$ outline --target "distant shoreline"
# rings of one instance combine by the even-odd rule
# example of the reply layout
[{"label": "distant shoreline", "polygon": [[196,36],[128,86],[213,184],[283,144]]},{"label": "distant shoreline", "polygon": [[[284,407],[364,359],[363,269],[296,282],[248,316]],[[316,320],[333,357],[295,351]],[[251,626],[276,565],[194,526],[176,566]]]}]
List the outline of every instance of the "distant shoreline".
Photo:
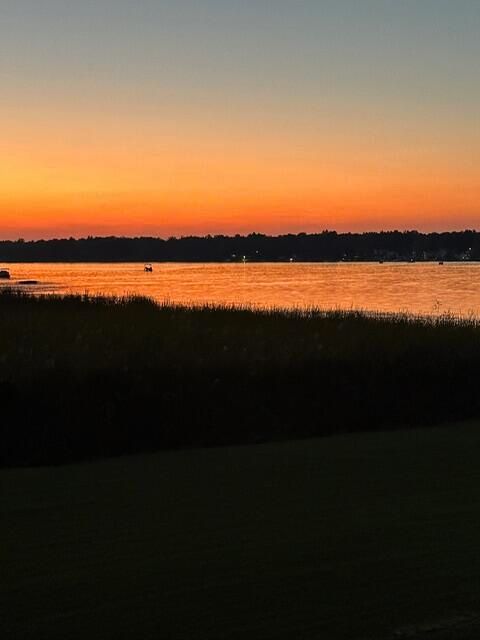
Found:
[{"label": "distant shoreline", "polygon": [[167,260],[144,260],[98,259],[92,260],[42,259],[32,260],[0,260],[0,264],[10,265],[13,264],[141,264],[150,263],[159,265],[166,264],[217,264],[221,265],[230,264],[288,264],[292,263],[297,264],[387,264],[391,265],[422,264],[436,264],[440,262],[447,264],[476,264],[480,263],[480,259],[475,258],[467,260],[451,259],[440,260],[436,259],[414,260],[375,260],[371,259],[343,260],[270,260],[248,259],[244,261],[220,260],[177,260],[173,259]]},{"label": "distant shoreline", "polygon": [[272,236],[256,233],[232,236],[220,235],[199,237],[195,236],[165,239],[153,237],[97,237],[23,241],[0,241],[0,263],[31,262],[169,262],[214,263],[243,262],[365,262],[376,261],[391,262],[480,261],[480,232],[472,230],[424,234],[416,231],[401,231],[361,233],[339,233],[332,231],[311,234],[303,233]]}]

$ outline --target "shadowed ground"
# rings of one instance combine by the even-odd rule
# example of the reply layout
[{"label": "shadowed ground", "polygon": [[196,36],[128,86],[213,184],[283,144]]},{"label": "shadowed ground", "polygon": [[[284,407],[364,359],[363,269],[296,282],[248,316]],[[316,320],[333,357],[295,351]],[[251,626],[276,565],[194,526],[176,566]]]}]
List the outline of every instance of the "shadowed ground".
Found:
[{"label": "shadowed ground", "polygon": [[0,474],[2,493],[2,577],[0,590],[4,638],[167,638],[171,639],[316,638],[472,638],[480,636],[480,587],[480,429],[476,425],[356,435],[256,446],[161,453],[55,468],[3,470]]}]

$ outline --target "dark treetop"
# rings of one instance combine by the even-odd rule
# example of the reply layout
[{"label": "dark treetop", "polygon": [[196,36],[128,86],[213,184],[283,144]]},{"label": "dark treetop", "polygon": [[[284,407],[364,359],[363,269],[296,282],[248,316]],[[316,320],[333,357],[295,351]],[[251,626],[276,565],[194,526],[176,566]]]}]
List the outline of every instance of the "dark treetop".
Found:
[{"label": "dark treetop", "polygon": [[0,262],[132,262],[175,261],[184,262],[269,261],[357,261],[380,260],[394,261],[409,260],[480,260],[480,232],[466,230],[461,232],[423,233],[415,231],[399,231],[358,233],[339,233],[332,231],[310,234],[303,233],[272,236],[255,233],[245,236],[226,236],[222,235],[199,237],[194,236],[164,239],[151,237],[97,237],[28,241],[0,241]]}]

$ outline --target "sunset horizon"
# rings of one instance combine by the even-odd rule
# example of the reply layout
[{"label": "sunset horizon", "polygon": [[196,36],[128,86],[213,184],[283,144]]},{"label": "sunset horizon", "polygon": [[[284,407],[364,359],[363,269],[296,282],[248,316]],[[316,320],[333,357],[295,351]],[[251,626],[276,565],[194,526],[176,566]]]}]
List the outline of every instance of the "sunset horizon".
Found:
[{"label": "sunset horizon", "polygon": [[480,524],[480,0],[0,0],[0,461],[2,533],[2,640],[149,640],[343,640],[432,637],[465,640],[480,637],[478,540]]},{"label": "sunset horizon", "polygon": [[19,233],[6,234],[0,237],[0,241],[15,242],[21,241],[30,242],[73,239],[80,240],[91,238],[115,238],[136,239],[151,238],[164,240],[173,239],[179,239],[191,237],[202,238],[220,236],[228,237],[258,235],[264,235],[272,238],[290,235],[296,236],[301,234],[316,235],[324,233],[351,234],[367,234],[396,233],[443,234],[471,232],[477,233],[478,229],[474,226],[430,227],[411,226],[401,227],[373,227],[345,228],[319,227],[313,226],[309,228],[304,225],[297,228],[293,227],[283,229],[235,228],[196,230],[192,228],[172,233],[156,227],[144,227],[142,232],[138,233],[128,227],[94,227],[94,233],[88,228],[68,227],[62,232],[61,227],[56,227],[54,232],[38,232],[34,229],[23,234]]},{"label": "sunset horizon", "polygon": [[464,0],[454,8],[449,2],[391,3],[377,0],[291,4],[283,0],[275,5],[208,1],[201,6],[190,0],[172,4],[104,0],[98,4],[26,0],[1,9],[0,71],[2,76],[0,179],[0,238],[100,235],[176,235],[249,232],[281,233],[329,228],[357,231],[415,227],[423,230],[472,228],[480,221],[480,132],[477,122],[480,105],[479,42],[480,7]]}]

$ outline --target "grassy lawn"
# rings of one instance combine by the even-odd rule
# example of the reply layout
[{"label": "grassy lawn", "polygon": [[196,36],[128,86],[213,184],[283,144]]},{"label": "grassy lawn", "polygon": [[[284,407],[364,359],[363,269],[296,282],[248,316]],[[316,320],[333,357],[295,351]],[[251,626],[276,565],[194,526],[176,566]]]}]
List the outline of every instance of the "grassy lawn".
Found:
[{"label": "grassy lawn", "polygon": [[238,639],[249,638],[357,638],[479,638],[480,592],[480,424],[356,435],[252,446],[168,452],[53,468],[1,470],[2,550],[0,596],[3,638],[99,638]]}]

